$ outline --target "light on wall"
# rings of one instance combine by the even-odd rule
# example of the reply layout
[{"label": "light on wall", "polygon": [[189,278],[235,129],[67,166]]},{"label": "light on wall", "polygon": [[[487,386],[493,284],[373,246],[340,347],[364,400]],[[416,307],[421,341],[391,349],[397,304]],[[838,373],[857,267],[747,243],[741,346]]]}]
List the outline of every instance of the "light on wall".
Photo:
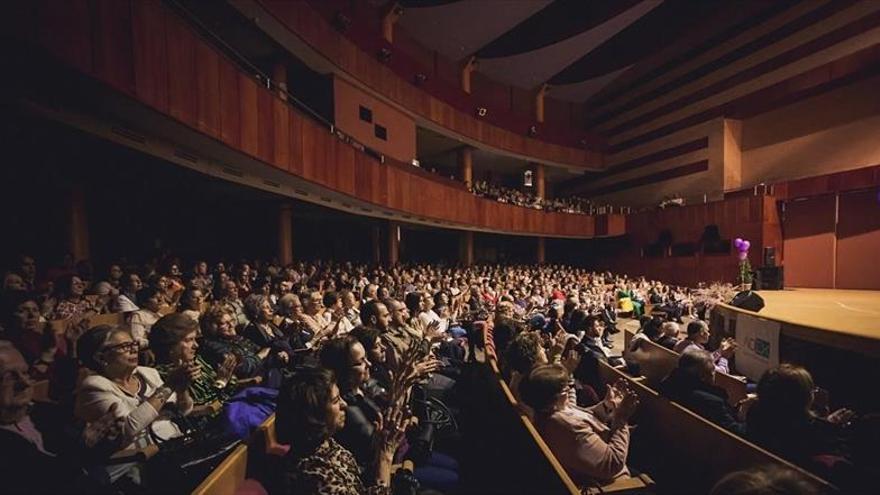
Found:
[{"label": "light on wall", "polygon": [[378,53],[378,58],[381,62],[386,63],[390,61],[392,56],[392,53],[390,49],[386,48],[381,48]]},{"label": "light on wall", "polygon": [[477,116],[481,117],[485,117],[488,113],[488,109],[485,107],[477,107],[476,112]]},{"label": "light on wall", "polygon": [[532,170],[526,170],[524,173],[523,182],[525,187],[532,187],[533,185],[533,174]]}]

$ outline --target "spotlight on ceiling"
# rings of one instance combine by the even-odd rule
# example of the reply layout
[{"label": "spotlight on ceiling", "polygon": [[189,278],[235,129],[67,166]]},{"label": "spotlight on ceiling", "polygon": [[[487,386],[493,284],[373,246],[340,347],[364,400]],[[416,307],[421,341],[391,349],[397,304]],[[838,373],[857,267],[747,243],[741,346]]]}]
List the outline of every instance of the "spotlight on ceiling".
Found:
[{"label": "spotlight on ceiling", "polygon": [[476,112],[477,116],[481,117],[485,117],[488,113],[488,109],[485,107],[477,107]]},{"label": "spotlight on ceiling", "polygon": [[531,136],[536,136],[538,133],[537,127],[534,125],[533,125],[529,127],[528,131],[528,135]]},{"label": "spotlight on ceiling", "polygon": [[414,77],[414,81],[416,85],[420,85],[426,82],[428,78],[427,74],[421,73],[417,73]]},{"label": "spotlight on ceiling", "polygon": [[381,48],[378,53],[378,58],[381,62],[386,63],[390,61],[392,56],[392,51],[388,48]]}]

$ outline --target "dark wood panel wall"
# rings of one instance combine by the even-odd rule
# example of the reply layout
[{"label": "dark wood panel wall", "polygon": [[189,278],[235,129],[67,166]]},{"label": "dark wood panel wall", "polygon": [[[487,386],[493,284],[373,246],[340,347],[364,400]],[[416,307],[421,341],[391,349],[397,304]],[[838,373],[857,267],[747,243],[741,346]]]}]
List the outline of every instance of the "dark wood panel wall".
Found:
[{"label": "dark wood panel wall", "polygon": [[561,213],[547,213],[479,198],[460,187],[416,173],[411,168],[384,164],[337,139],[328,129],[292,108],[200,38],[186,23],[158,1],[74,0],[63,2],[44,0],[16,5],[11,28],[20,39],[43,46],[64,63],[186,125],[277,168],[327,188],[416,217],[439,220],[467,227],[529,235],[582,237],[623,235],[626,221],[621,215],[603,219],[603,232],[596,232],[596,217]]},{"label": "dark wood panel wall", "polygon": [[[602,153],[581,147],[568,146],[527,136],[528,124],[515,132],[475,116],[476,106],[467,100],[467,94],[444,94],[444,98],[438,98],[424,88],[440,82],[429,80],[421,88],[400,76],[389,66],[380,62],[374,52],[368,52],[340,34],[328,21],[307,2],[263,1],[259,3],[290,31],[345,72],[349,74],[378,94],[391,100],[404,108],[449,130],[492,147],[528,156],[537,162],[546,161],[582,167],[594,168],[602,166]],[[591,137],[587,145],[600,146]]]},{"label": "dark wood panel wall", "polygon": [[737,275],[738,260],[733,249],[727,254],[705,254],[699,251],[685,256],[673,256],[667,251],[663,256],[654,258],[643,256],[642,250],[648,245],[657,241],[662,231],[669,231],[674,244],[700,241],[706,226],[717,225],[722,239],[732,239],[739,237],[750,240],[752,247],[749,258],[753,267],[762,266],[762,246],[774,246],[779,254],[782,242],[777,210],[776,198],[765,194],[732,196],[716,202],[638,213],[627,216],[628,245],[619,252],[600,262],[600,266],[615,272],[646,276],[650,278],[693,287],[699,283],[716,281],[735,282]]}]

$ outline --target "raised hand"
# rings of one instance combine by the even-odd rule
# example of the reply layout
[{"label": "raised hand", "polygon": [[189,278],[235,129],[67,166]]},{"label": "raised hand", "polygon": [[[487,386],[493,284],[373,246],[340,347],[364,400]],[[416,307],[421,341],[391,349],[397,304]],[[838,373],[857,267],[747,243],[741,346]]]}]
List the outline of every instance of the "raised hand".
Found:
[{"label": "raised hand", "polygon": [[581,361],[582,357],[580,353],[576,349],[572,349],[564,355],[560,363],[570,372],[568,373],[573,373],[578,367]]},{"label": "raised hand", "polygon": [[235,355],[231,353],[224,354],[224,359],[217,369],[217,376],[219,381],[227,382],[231,379],[238,364],[238,360]]}]

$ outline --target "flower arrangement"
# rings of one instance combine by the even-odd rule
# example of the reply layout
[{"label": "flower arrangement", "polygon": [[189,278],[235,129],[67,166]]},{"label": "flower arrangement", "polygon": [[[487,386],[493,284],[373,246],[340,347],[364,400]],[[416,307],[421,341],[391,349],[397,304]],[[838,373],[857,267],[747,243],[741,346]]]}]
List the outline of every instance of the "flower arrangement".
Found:
[{"label": "flower arrangement", "polygon": [[739,284],[745,288],[751,287],[752,282],[752,271],[750,263],[748,259],[748,252],[750,248],[750,242],[741,238],[736,238],[734,241],[734,247],[736,248],[739,261],[739,273],[738,280]]}]

